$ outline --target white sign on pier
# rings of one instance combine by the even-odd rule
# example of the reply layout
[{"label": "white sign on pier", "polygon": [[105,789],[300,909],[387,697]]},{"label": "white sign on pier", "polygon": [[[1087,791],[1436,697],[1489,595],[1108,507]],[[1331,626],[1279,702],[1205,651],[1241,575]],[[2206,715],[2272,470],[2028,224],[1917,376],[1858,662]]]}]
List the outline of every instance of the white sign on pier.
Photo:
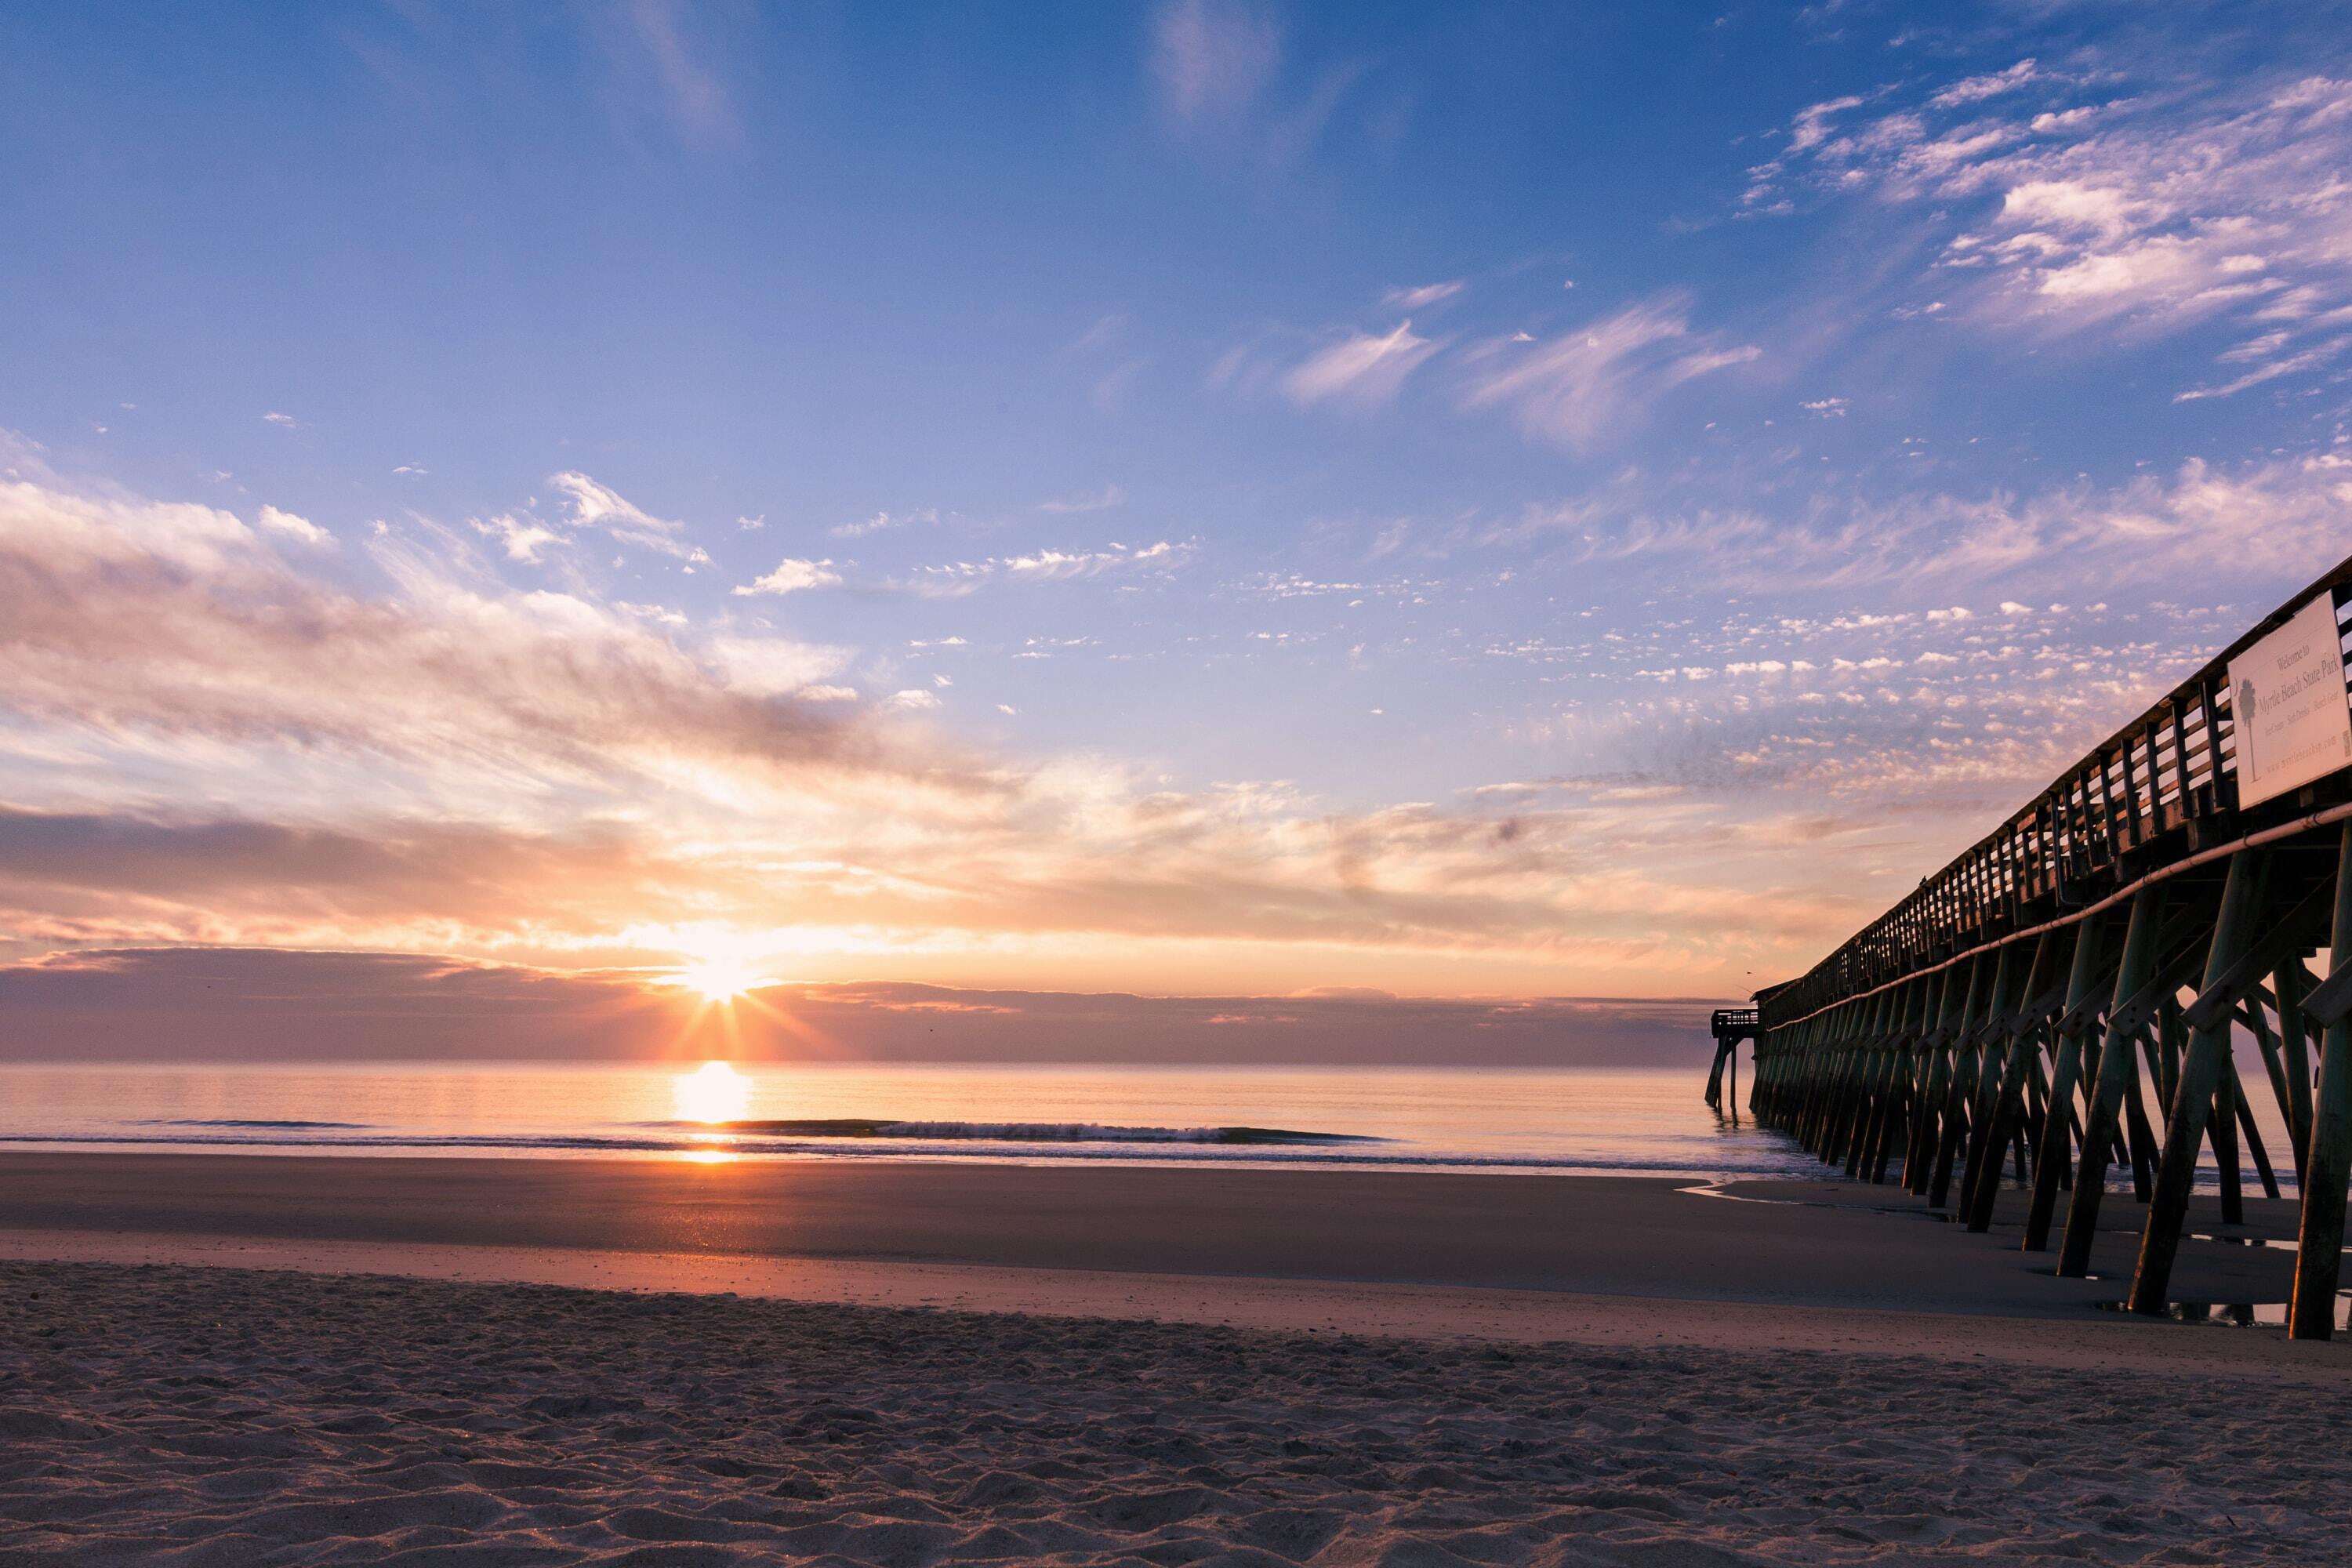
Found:
[{"label": "white sign on pier", "polygon": [[2333,594],[2323,593],[2229,664],[2240,806],[2252,805],[2352,764],[2352,705],[2347,705],[2346,679]]}]

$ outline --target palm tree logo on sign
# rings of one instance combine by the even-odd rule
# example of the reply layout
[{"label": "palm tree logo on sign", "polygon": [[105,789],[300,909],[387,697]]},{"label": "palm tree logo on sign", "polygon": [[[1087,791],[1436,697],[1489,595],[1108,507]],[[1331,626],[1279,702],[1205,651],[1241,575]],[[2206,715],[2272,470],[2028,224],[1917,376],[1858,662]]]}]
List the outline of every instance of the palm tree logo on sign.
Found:
[{"label": "palm tree logo on sign", "polygon": [[2260,770],[2254,757],[2253,743],[2254,722],[2259,705],[2256,686],[2250,676],[2239,681],[2233,702],[2233,730],[2240,747],[2239,766],[2248,777],[2259,777]]}]

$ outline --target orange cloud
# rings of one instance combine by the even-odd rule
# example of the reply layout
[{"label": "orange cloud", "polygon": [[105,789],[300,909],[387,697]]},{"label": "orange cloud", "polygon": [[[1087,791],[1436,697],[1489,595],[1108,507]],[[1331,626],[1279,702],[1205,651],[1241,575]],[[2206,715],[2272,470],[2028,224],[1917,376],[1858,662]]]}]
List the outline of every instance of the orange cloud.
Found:
[{"label": "orange cloud", "polygon": [[583,967],[676,963],[715,942],[793,976],[1131,985],[1178,991],[1402,984],[1429,991],[1739,989],[1748,970],[1790,968],[1871,912],[1847,879],[1787,863],[1772,826],[1685,803],[1561,788],[1542,802],[1337,813],[1279,784],[1154,792],[1103,759],[992,757],[876,702],[801,699],[794,683],[834,672],[847,654],[777,640],[772,658],[738,626],[701,628],[575,594],[508,588],[457,533],[385,534],[362,546],[381,591],[355,589],[310,552],[224,510],[66,485],[25,459],[0,484],[0,699],[12,744],[0,757],[0,952],[171,942],[444,952]]}]

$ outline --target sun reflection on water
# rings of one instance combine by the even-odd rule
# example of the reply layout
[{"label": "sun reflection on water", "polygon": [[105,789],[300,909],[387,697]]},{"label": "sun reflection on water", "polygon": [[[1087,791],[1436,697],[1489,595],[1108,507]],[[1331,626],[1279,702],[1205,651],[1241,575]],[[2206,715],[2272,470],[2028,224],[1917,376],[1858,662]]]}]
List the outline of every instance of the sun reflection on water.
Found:
[{"label": "sun reflection on water", "polygon": [[743,1119],[749,1108],[751,1088],[751,1080],[724,1060],[709,1060],[693,1072],[677,1075],[673,1081],[673,1094],[678,1120],[714,1125]]}]

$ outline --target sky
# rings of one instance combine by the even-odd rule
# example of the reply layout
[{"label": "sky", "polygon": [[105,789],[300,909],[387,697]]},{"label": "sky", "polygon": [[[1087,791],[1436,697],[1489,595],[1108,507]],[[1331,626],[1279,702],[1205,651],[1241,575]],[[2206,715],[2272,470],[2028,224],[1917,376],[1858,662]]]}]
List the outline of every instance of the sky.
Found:
[{"label": "sky", "polygon": [[[0,5],[0,990],[74,1047],[164,1042],[198,957],[251,997],[310,994],[337,974],[436,988],[426,1035],[492,1050],[445,1002],[723,971],[834,998],[1061,996],[1438,1003],[1489,1021],[1533,998],[1729,998],[1801,971],[2352,545],[2352,17],[2343,5]],[[1477,1039],[1400,1005],[1397,1039]]]}]

